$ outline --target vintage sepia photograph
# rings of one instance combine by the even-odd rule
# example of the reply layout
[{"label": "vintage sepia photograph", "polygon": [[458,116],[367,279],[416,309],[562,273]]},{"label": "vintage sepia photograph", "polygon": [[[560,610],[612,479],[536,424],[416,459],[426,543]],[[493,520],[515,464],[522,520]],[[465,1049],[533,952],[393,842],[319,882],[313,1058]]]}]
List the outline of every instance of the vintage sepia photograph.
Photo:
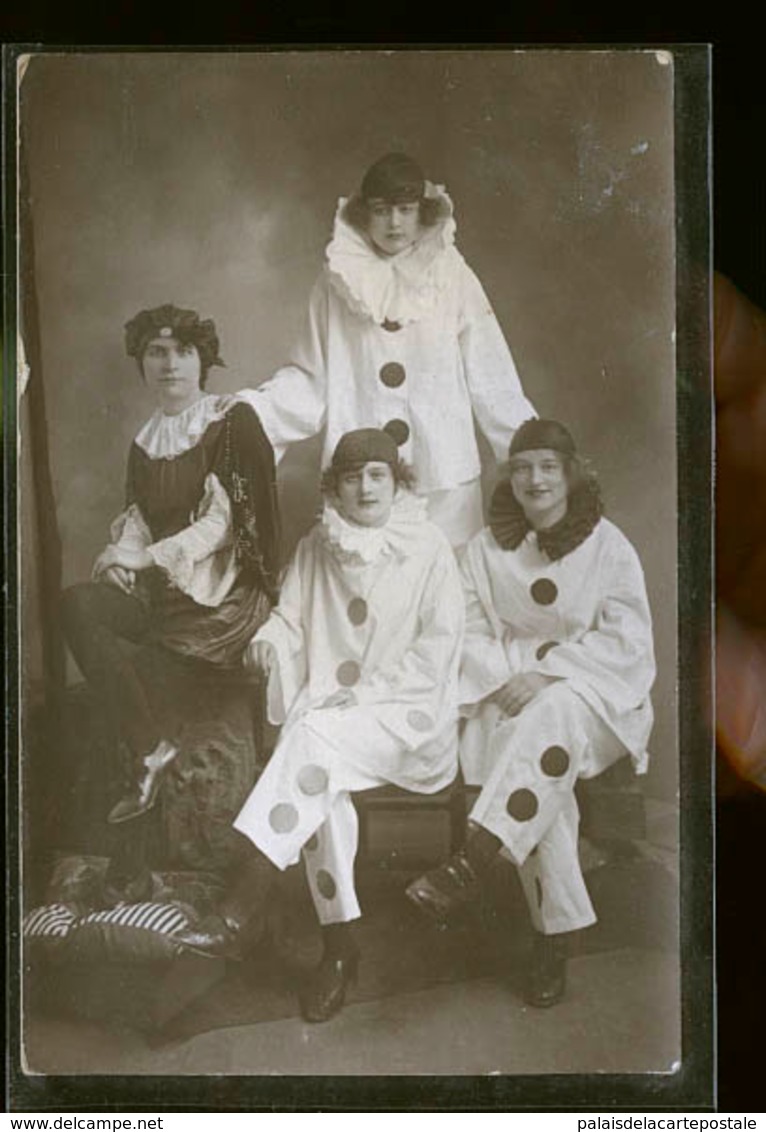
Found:
[{"label": "vintage sepia photograph", "polygon": [[656,48],[32,50],[14,58],[17,126],[17,508],[19,725],[18,821],[18,1062],[27,1084],[87,1078],[90,1104],[115,1080],[209,1078],[319,1079],[434,1078],[443,1098],[465,1078],[497,1078],[550,1104],[585,1077],[671,1091],[710,1034],[706,941],[689,921],[711,878],[689,817],[710,787],[705,743],[688,771],[683,704],[705,737],[704,711],[684,700],[686,681],[704,682],[704,651],[689,647],[709,583],[704,547],[683,517],[685,464],[710,468],[706,374],[680,411],[679,342],[707,342],[704,248],[696,323],[679,299],[691,285],[688,260],[679,266],[679,200],[699,197],[695,223],[704,230],[707,185],[687,186],[678,147],[693,110],[676,51]]}]

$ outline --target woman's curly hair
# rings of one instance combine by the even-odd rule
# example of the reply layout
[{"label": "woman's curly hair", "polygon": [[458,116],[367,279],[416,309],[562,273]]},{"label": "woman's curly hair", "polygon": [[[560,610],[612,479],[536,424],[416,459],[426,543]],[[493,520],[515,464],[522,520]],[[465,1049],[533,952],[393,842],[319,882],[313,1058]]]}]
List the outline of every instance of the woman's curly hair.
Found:
[{"label": "woman's curly hair", "polygon": [[[567,509],[565,515],[552,526],[537,532],[538,545],[552,562],[558,560],[578,547],[592,532],[603,514],[603,504],[599,482],[596,474],[579,455],[560,454],[568,486]],[[499,546],[504,549],[515,550],[521,543],[531,528],[523,508],[516,498],[510,478],[506,476],[497,485],[490,500],[488,524]]]},{"label": "woman's curly hair", "polygon": [[125,324],[125,346],[127,355],[134,358],[143,377],[143,354],[149,342],[156,337],[164,337],[169,333],[184,345],[193,345],[197,350],[200,360],[200,387],[204,388],[210,367],[225,365],[219,356],[220,344],[214,321],[210,319],[201,320],[196,311],[180,308],[172,304],[165,304],[158,307],[141,311]]},{"label": "woman's curly hair", "polygon": [[[361,233],[366,234],[369,226],[370,214],[369,202],[360,194],[355,194],[344,205],[341,215],[344,221]],[[438,197],[424,196],[419,201],[419,222],[424,227],[433,227],[447,217],[448,211],[443,200]]]}]

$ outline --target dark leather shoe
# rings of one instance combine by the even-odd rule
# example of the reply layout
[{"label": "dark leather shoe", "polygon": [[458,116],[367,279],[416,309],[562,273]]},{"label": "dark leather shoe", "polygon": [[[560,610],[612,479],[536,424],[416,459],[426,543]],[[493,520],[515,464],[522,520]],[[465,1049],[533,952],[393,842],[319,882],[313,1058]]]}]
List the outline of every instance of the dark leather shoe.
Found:
[{"label": "dark leather shoe", "polygon": [[172,938],[183,948],[211,958],[222,958],[241,961],[243,956],[242,951],[243,933],[242,926],[234,917],[211,914],[204,918],[196,925],[178,932]]},{"label": "dark leather shoe", "polygon": [[182,947],[210,957],[241,960],[249,950],[259,942],[265,931],[269,896],[278,871],[271,861],[251,846],[247,854],[240,863],[227,893],[215,912],[202,919],[198,924],[178,933],[173,937]]},{"label": "dark leather shoe", "polygon": [[462,909],[476,900],[481,890],[479,878],[463,852],[453,855],[445,864],[425,874],[410,884],[406,890],[407,897],[440,925],[446,924]]},{"label": "dark leather shoe", "polygon": [[314,1023],[327,1021],[341,1010],[345,1002],[346,990],[349,985],[355,983],[358,975],[359,953],[353,953],[344,957],[325,956],[309,977],[300,995],[300,1007],[304,1020]]},{"label": "dark leather shoe", "polygon": [[545,936],[537,932],[536,935],[524,995],[525,1000],[529,1005],[539,1008],[546,1008],[557,1004],[564,996],[566,989],[566,952],[563,942],[556,936]]},{"label": "dark leather shoe", "polygon": [[141,776],[130,792],[113,807],[106,820],[111,824],[118,824],[138,817],[152,809],[156,802],[167,769],[179,752],[168,744],[162,744],[143,760]]}]

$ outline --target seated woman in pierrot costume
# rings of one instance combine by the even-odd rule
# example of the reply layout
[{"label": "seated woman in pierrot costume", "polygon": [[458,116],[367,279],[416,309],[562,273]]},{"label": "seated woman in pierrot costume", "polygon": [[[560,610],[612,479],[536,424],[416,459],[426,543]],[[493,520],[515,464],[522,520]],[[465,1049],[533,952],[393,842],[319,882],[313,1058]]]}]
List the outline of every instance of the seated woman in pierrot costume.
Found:
[{"label": "seated woman in pierrot costume", "polygon": [[518,429],[509,448],[509,477],[498,485],[491,503],[489,525],[466,546],[460,569],[468,614],[460,680],[461,712],[467,719],[461,741],[460,761],[466,782],[482,788],[471,812],[466,847],[442,866],[418,879],[407,889],[411,900],[441,923],[478,896],[487,870],[502,849],[518,867],[536,936],[526,991],[527,1000],[535,1006],[552,1006],[565,992],[567,935],[585,928],[597,919],[581,871],[578,853],[578,810],[574,789],[577,779],[598,775],[623,756],[629,756],[638,774],[647,770],[647,744],[654,719],[649,696],[655,673],[651,619],[641,564],[631,542],[603,514],[597,479],[582,463],[568,429],[554,420],[529,420]]},{"label": "seated woman in pierrot costume", "polygon": [[392,783],[415,792],[434,793],[453,782],[457,771],[457,680],[465,609],[454,554],[443,532],[426,518],[427,501],[412,493],[412,473],[400,460],[395,440],[383,430],[361,428],[340,438],[322,481],[325,501],[321,519],[300,544],[285,576],[278,605],[249,648],[250,663],[267,674],[269,719],[283,727],[274,753],[234,824],[243,836],[242,865],[217,913],[177,938],[183,945],[208,955],[236,957],[259,936],[275,876],[302,856],[323,939],[325,953],[300,994],[303,1017],[310,1021],[325,1021],[343,1007],[347,985],[355,976],[360,955],[352,926],[361,914],[353,880],[359,823],[350,793]]}]

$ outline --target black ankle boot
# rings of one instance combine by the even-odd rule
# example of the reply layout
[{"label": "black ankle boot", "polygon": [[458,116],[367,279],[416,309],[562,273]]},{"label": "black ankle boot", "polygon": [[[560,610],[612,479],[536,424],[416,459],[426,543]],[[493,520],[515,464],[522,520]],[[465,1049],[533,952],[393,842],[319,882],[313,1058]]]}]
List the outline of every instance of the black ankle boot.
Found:
[{"label": "black ankle boot", "polygon": [[455,854],[444,864],[424,874],[407,887],[405,896],[441,926],[451,922],[461,910],[478,899],[481,891],[480,879],[467,857],[464,850]]},{"label": "black ankle boot", "polygon": [[300,994],[301,1013],[304,1020],[314,1023],[328,1021],[344,1007],[347,987],[356,982],[358,976],[359,950],[351,935],[350,924],[328,925],[323,931],[325,946],[324,955],[318,966],[309,975]]},{"label": "black ankle boot", "polygon": [[265,915],[267,900],[278,871],[275,865],[258,850],[249,844],[249,851],[238,870],[232,886],[215,913],[205,917],[196,925],[177,933],[173,938],[184,948],[212,958],[225,958],[239,961],[261,938],[265,925]]},{"label": "black ankle boot", "polygon": [[525,1000],[528,1004],[538,1008],[545,1008],[557,1004],[564,996],[566,988],[566,961],[567,951],[565,937],[561,935],[544,935],[535,931],[531,960],[524,995]]},{"label": "black ankle boot", "polygon": [[201,920],[194,926],[177,933],[175,940],[185,949],[210,958],[223,958],[240,962],[244,956],[244,944],[245,926],[242,921],[231,916],[212,913]]}]

